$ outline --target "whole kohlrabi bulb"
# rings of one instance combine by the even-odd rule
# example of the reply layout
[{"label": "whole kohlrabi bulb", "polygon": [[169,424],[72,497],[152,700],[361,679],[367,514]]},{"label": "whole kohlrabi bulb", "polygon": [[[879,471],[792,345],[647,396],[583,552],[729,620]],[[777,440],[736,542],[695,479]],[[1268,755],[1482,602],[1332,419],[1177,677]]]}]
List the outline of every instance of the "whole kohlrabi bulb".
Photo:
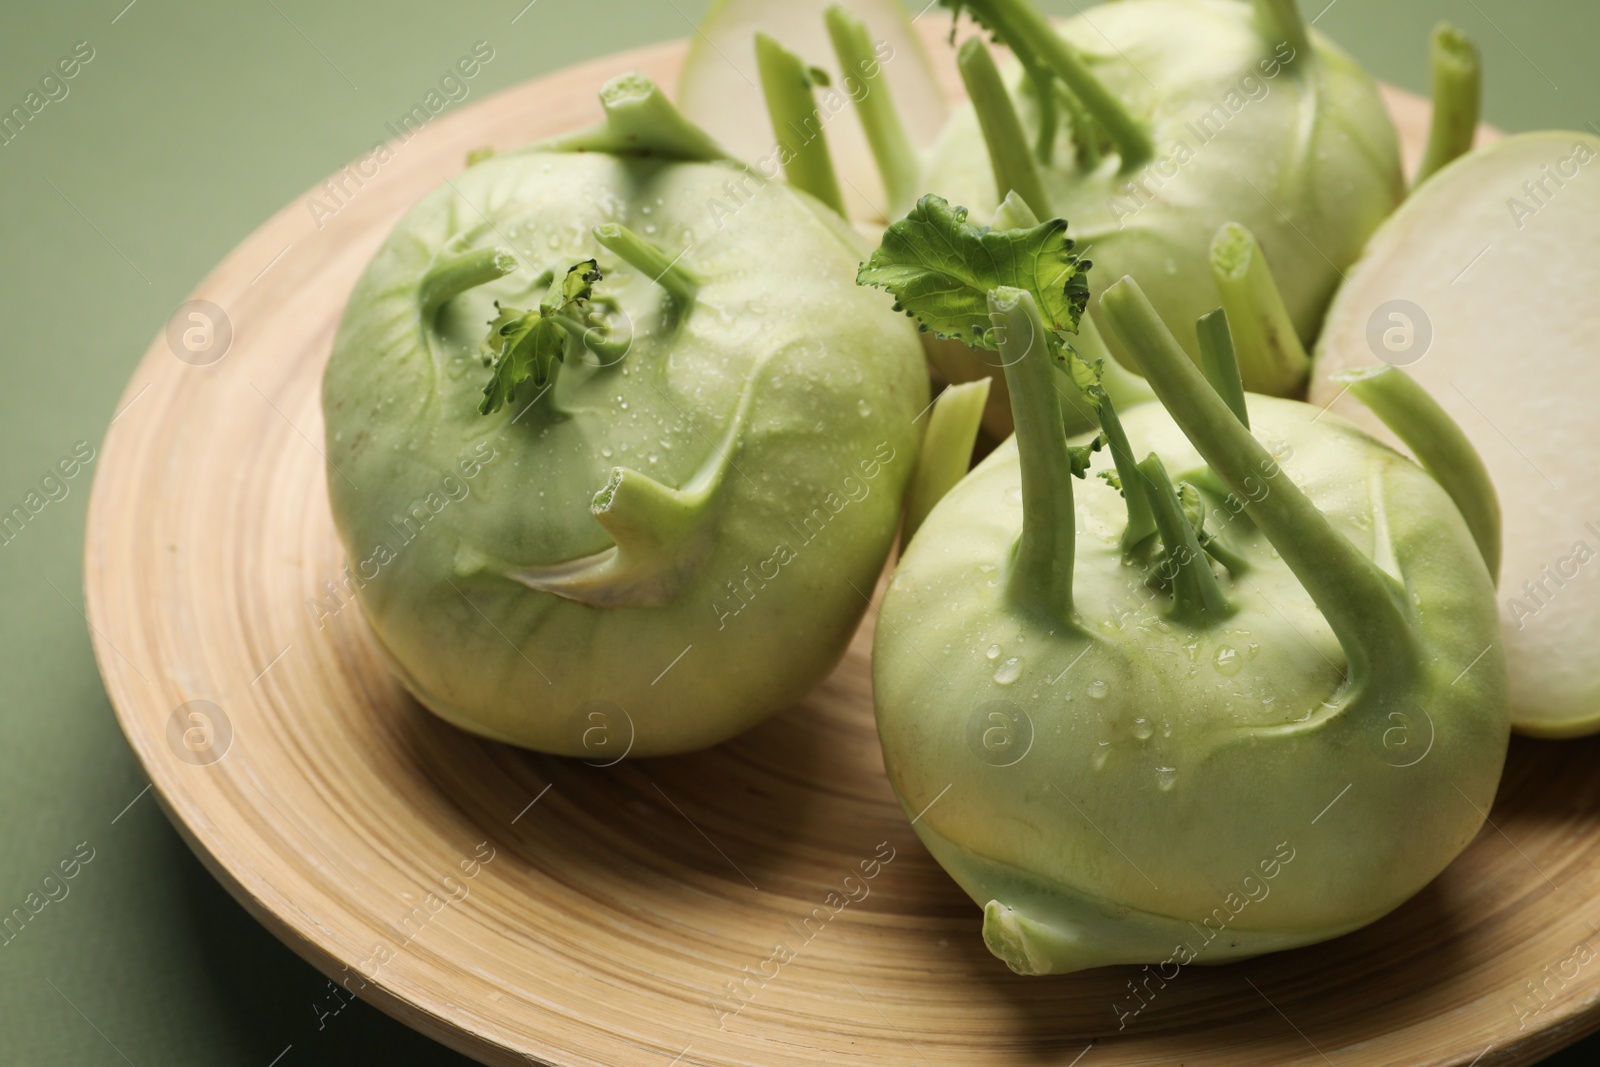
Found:
[{"label": "whole kohlrabi bulb", "polygon": [[[988,224],[1005,191],[997,187],[997,168],[1040,218],[1065,217],[1105,282],[1131,274],[1169,322],[1190,322],[1224,302],[1213,274],[1212,244],[1223,224],[1238,223],[1254,234],[1277,279],[1293,330],[1309,345],[1345,268],[1355,261],[1367,237],[1401,200],[1403,189],[1398,140],[1373,81],[1346,53],[1303,25],[1292,0],[1124,0],[1063,23],[1056,36],[1027,0],[946,0],[948,6],[966,9],[1022,57],[1004,78],[1009,98],[980,40],[968,41],[960,60],[973,102],[956,111],[932,151],[922,186]],[[1242,359],[1247,388],[1277,395],[1301,395],[1307,368],[1303,355],[1291,365],[1258,367]],[[1124,363],[1138,365],[1106,329],[1103,315],[1091,304],[1096,322]],[[1199,358],[1192,338],[1183,336],[1184,348]]]},{"label": "whole kohlrabi bulb", "polygon": [[605,759],[681,752],[720,742],[799,698],[831,669],[851,637],[893,539],[928,389],[916,330],[851,283],[862,249],[850,227],[812,198],[728,160],[636,75],[606,86],[607,125],[564,141],[491,158],[454,177],[408,212],[378,251],[351,296],[323,383],[330,499],[366,620],[401,679],[424,705],[467,730],[543,751]]},{"label": "whole kohlrabi bulb", "polygon": [[[1058,221],[1031,230],[983,231],[923,208],[889,234],[866,280],[887,285],[926,324],[977,324],[982,293],[991,320],[977,341],[997,348],[1010,383],[1017,433],[936,505],[905,551],[884,599],[874,648],[874,695],[888,778],[932,855],[983,909],[987,945],[1018,973],[1057,973],[1110,964],[1216,962],[1324,940],[1372,922],[1416,893],[1474,838],[1494,797],[1508,741],[1508,686],[1489,570],[1456,500],[1425,470],[1342,420],[1299,402],[1243,394],[1222,314],[1206,315],[1199,327],[1205,378],[1130,280],[1106,291],[1104,316],[1142,365],[1159,399],[1119,418],[1089,367],[1066,346],[1084,290]],[[1412,401],[1408,436],[1456,448],[1441,412],[1396,370],[1365,385]],[[1069,443],[1052,389],[1064,369],[1100,409],[1102,436]],[[935,284],[945,260],[923,257],[929,247],[966,261],[971,282],[956,298]],[[1462,496],[1492,492],[1483,478],[1457,483]]]}]

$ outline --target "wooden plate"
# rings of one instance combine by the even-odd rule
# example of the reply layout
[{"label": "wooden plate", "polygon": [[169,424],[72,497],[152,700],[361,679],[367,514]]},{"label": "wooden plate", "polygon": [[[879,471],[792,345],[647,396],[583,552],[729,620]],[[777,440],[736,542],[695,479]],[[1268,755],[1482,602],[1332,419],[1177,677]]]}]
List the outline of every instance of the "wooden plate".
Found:
[{"label": "wooden plate", "polygon": [[335,981],[434,1038],[489,1063],[751,1065],[1320,1064],[1526,1064],[1599,1025],[1600,968],[1590,902],[1600,858],[1600,743],[1515,744],[1492,824],[1436,884],[1387,920],[1331,944],[1237,965],[1191,969],[1133,999],[1131,967],[1048,980],[1015,978],[982,947],[979,912],[919,847],[883,776],[869,701],[867,627],[838,671],[803,704],[713,752],[603,767],[537,755],[470,737],[425,714],[386,673],[355,607],[336,590],[343,562],[326,507],[318,384],[340,309],[358,273],[398,215],[482,145],[514,146],[597,118],[593,92],[606,76],[635,67],[671,85],[682,46],[666,45],[573,68],[435,121],[385,163],[368,162],[284,210],[238,248],[197,291],[217,329],[182,314],[148,352],[110,429],[93,494],[85,561],[89,614],[108,693],[166,811],[210,869],[262,923]]}]

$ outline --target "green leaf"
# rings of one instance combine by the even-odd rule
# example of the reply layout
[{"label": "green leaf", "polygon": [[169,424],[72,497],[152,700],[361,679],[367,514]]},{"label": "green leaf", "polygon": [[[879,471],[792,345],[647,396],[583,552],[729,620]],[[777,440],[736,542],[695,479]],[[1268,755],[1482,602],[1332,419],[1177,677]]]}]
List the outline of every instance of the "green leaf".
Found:
[{"label": "green leaf", "polygon": [[557,317],[565,313],[582,321],[586,315],[594,284],[602,278],[595,259],[580,262],[552,279],[537,309],[528,312],[495,304],[499,314],[490,324],[484,347],[494,369],[478,411],[485,416],[514,401],[525,383],[541,390],[553,380],[555,364],[564,361],[569,335]]},{"label": "green leaf", "polygon": [[1106,444],[1106,436],[1102,434],[1096,436],[1089,444],[1077,446],[1069,446],[1068,450],[1072,476],[1081,479],[1085,479],[1089,468],[1093,461],[1093,455],[1101,450]]},{"label": "green leaf", "polygon": [[1085,359],[1069,344],[1061,348],[1055,355],[1057,368],[1067,375],[1078,389],[1097,407],[1107,395],[1103,387],[1104,359],[1098,359],[1091,362]]},{"label": "green leaf", "polygon": [[967,210],[932,195],[923,197],[906,217],[888,228],[879,247],[858,272],[857,283],[887,289],[896,299],[896,307],[917,320],[924,331],[990,350],[999,348],[989,315],[988,292],[1004,285],[1029,291],[1045,323],[1058,340],[1076,332],[1090,293],[1085,273],[1091,264],[1075,255],[1065,219],[1052,219],[1032,228],[996,230],[967,223]]}]

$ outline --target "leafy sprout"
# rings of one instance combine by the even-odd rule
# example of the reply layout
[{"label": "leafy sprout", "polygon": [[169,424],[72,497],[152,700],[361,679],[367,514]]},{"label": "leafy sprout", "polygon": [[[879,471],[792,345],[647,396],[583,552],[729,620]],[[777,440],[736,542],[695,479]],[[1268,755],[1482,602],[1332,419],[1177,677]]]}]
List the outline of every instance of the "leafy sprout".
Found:
[{"label": "leafy sprout", "polygon": [[936,196],[924,196],[905,218],[888,227],[881,245],[858,273],[858,283],[888,290],[896,299],[895,307],[916,319],[924,331],[990,350],[997,349],[987,296],[995,288],[1010,287],[1034,293],[1043,320],[1058,342],[1076,332],[1090,296],[1086,273],[1092,264],[1075,253],[1065,220],[1054,219],[1029,228],[999,230],[967,223],[967,211]]},{"label": "leafy sprout", "polygon": [[543,388],[553,380],[554,365],[564,361],[573,317],[581,321],[587,314],[594,284],[602,278],[596,259],[580,261],[552,279],[538,307],[528,312],[495,304],[499,315],[492,321],[484,345],[486,360],[492,361],[493,373],[479,407],[480,414],[491,414],[514,400],[522,386],[529,383],[535,388]]}]

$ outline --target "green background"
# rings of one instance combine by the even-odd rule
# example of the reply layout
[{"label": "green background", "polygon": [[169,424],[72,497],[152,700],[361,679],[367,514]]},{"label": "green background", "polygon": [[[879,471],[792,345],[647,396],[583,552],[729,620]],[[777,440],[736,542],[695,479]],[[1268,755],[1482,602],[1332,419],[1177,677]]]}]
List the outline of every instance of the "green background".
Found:
[{"label": "green background", "polygon": [[[17,504],[79,440],[98,447],[125,384],[146,347],[199,279],[264,219],[369,147],[474,41],[488,40],[497,55],[473,83],[473,97],[599,54],[688,33],[706,0],[536,0],[513,25],[526,0],[442,4],[420,0],[337,4],[284,0],[222,5],[178,0],[14,4],[0,32],[0,111],[10,111],[76,42],[88,40],[96,55],[0,156],[0,289],[6,337],[0,383],[0,511]],[[123,742],[97,676],[81,606],[82,529],[92,465],[0,552],[0,912],[16,907],[82,841],[96,850],[63,899],[46,907],[0,954],[0,1065],[250,1065],[466,1063],[358,1002],[320,1027],[312,1008],[325,981],[252,921],[199,866],[143,789],[148,781]],[[1480,41],[1487,61],[1487,119],[1513,131],[1600,121],[1599,9],[1588,0],[1334,0],[1312,0],[1305,10],[1381,77],[1417,91],[1427,87],[1425,36],[1435,20],[1448,17]],[[1587,1064],[1600,1057],[1600,1038],[1549,1062]],[[1071,0],[1046,5],[1070,15]]]}]

